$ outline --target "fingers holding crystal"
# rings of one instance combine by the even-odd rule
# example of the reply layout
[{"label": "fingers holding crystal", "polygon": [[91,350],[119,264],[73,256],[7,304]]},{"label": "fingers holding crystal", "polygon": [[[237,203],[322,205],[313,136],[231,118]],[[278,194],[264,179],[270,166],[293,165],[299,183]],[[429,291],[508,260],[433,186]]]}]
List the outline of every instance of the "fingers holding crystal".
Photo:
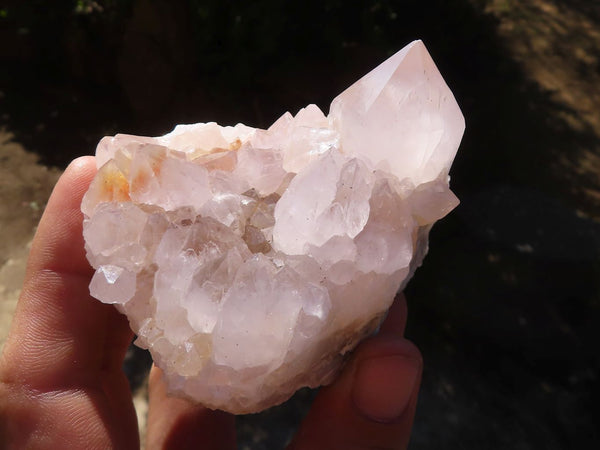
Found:
[{"label": "fingers holding crystal", "polygon": [[162,371],[154,365],[150,373],[149,386],[149,407],[146,444],[147,450],[158,449],[164,450],[175,449],[180,450],[202,448],[207,450],[218,449],[236,449],[235,428],[235,417],[222,411],[213,411],[199,404],[179,398],[167,396],[167,386],[163,378]]},{"label": "fingers holding crystal", "polygon": [[398,293],[392,305],[389,310],[385,321],[381,325],[379,331],[379,336],[387,335],[404,336],[406,326],[408,309],[406,299],[402,292]]},{"label": "fingers holding crystal", "polygon": [[419,351],[413,344],[402,337],[405,320],[405,303],[401,297],[392,308],[378,335],[362,343],[356,350],[352,358],[332,385],[322,388],[289,450],[339,448],[380,448],[403,449],[407,447],[415,411],[422,370],[422,359]]},{"label": "fingers holding crystal", "polygon": [[3,376],[13,378],[22,383],[44,388],[59,383],[63,385],[80,379],[83,372],[91,372],[110,367],[120,368],[120,363],[131,335],[125,320],[113,309],[93,300],[89,294],[88,285],[93,272],[86,259],[82,234],[82,215],[80,211],[81,199],[95,173],[94,157],[76,159],[67,169],[55,187],[39,226],[32,247],[25,282],[14,319],[10,336],[6,344],[3,363]]},{"label": "fingers holding crystal", "polygon": [[82,233],[82,215],[79,209],[82,197],[95,173],[94,158],[80,158],[69,166],[55,187],[38,228],[30,254],[25,282],[0,364],[0,413],[3,423],[0,441],[13,448],[135,448],[139,446],[136,419],[128,382],[120,368],[131,335],[126,319],[109,306],[93,301],[89,294],[88,285],[93,272],[86,261]]}]

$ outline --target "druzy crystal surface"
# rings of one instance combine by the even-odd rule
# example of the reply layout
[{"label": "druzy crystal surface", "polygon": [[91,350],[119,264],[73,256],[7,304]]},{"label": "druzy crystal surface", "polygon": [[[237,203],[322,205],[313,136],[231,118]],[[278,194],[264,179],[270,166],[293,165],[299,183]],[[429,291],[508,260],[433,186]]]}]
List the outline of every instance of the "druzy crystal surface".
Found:
[{"label": "druzy crystal surface", "polygon": [[96,271],[90,285],[91,294],[104,303],[113,304],[128,317],[139,346],[149,349],[156,364],[163,369],[170,392],[215,408],[237,413],[255,412],[286,400],[299,388],[331,382],[346,355],[361,339],[375,330],[395,297],[425,256],[430,227],[459,203],[449,188],[449,170],[464,130],[464,119],[453,96],[421,41],[414,41],[332,100],[328,117],[314,104],[300,110],[295,116],[285,112],[267,131],[246,126],[223,127],[214,123],[181,125],[165,136],[152,138],[125,135],[103,138],[96,151],[98,172],[82,202],[87,257]]}]

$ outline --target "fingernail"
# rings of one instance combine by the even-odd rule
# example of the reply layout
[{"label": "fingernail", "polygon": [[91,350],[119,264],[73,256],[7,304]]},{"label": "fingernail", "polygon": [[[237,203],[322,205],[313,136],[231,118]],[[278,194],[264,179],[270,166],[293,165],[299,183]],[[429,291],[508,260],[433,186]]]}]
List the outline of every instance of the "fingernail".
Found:
[{"label": "fingernail", "polygon": [[407,406],[416,385],[420,370],[420,361],[397,355],[393,356],[371,358],[361,361],[358,366],[355,374],[352,393],[354,403],[361,414],[372,420],[380,422],[391,422],[395,420],[403,413]]}]

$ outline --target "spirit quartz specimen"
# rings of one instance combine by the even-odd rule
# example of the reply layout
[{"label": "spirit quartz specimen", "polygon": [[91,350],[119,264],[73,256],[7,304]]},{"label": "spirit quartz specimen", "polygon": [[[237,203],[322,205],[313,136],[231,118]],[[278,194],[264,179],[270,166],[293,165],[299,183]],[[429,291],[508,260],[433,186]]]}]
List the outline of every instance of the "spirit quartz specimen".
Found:
[{"label": "spirit quartz specimen", "polygon": [[398,290],[402,289],[426,253],[429,228],[459,203],[449,188],[449,170],[464,131],[464,119],[453,96],[421,41],[412,42],[335,98],[326,117],[315,104],[302,109],[294,116],[286,112],[266,131],[239,124],[228,128],[212,123],[177,126],[169,135],[152,138],[118,134],[101,140],[96,150],[98,172],[82,202],[87,257],[96,271],[90,285],[91,294],[100,301],[114,305],[128,317],[139,346],[149,349],[156,364],[162,368],[171,394],[186,397],[212,408],[237,413],[255,412],[287,400],[299,387],[330,383],[349,351],[377,328]]}]

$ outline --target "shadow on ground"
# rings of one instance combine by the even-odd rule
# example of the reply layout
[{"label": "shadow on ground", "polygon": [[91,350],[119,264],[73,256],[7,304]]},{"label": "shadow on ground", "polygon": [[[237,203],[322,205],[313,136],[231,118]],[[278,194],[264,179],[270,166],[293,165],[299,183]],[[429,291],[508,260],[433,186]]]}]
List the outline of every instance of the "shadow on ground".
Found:
[{"label": "shadow on ground", "polygon": [[[160,135],[179,122],[215,121],[266,127],[285,110],[295,111],[311,102],[326,110],[334,95],[414,38],[423,39],[463,109],[468,127],[453,170],[453,187],[463,204],[433,230],[430,254],[408,288],[410,314],[408,334],[422,349],[427,364],[412,449],[528,449],[591,448],[598,443],[598,353],[593,343],[600,341],[598,328],[600,291],[599,228],[600,208],[578,197],[577,175],[561,164],[561,156],[576,160],[582,150],[597,148],[597,134],[589,127],[573,128],[565,118],[579,113],[554,102],[550,94],[526,77],[496,35],[496,20],[467,0],[349,2],[325,1],[283,2],[268,0],[230,7],[228,2],[179,1],[177,9],[165,1],[128,0],[101,11],[76,11],[70,6],[47,8],[41,0],[15,5],[1,24],[0,39],[11,37],[16,45],[3,51],[0,78],[3,104],[0,123],[48,164],[64,167],[72,157],[92,152],[100,136],[120,132]],[[312,394],[301,392],[286,406],[238,420],[242,448],[269,449],[283,446],[306,409]],[[30,8],[40,8],[48,14],[32,14]]]}]

